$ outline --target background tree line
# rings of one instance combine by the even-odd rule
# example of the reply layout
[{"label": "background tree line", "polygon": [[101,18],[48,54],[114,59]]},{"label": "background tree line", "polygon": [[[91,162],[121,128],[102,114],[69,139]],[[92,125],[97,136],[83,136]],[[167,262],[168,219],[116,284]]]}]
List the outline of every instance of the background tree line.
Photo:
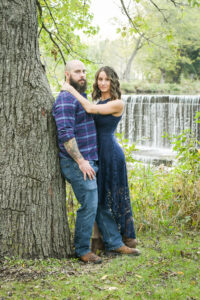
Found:
[{"label": "background tree line", "polygon": [[[115,67],[120,76],[121,80],[126,82],[143,79],[149,82],[164,83],[176,83],[180,84],[182,79],[198,80],[200,75],[200,64],[199,60],[200,46],[200,23],[195,21],[199,19],[199,1],[180,1],[182,2],[167,0],[163,1],[159,0],[154,1],[146,0],[135,1],[119,0],[118,5],[120,6],[122,15],[124,15],[123,22],[116,19],[115,24],[118,37],[109,39],[100,40],[94,38],[99,29],[90,25],[92,17],[89,13],[89,5],[85,4],[84,9],[78,10],[79,6],[75,0],[70,8],[69,4],[62,4],[64,9],[58,4],[51,7],[51,14],[49,9],[45,4],[42,21],[46,23],[45,27],[50,28],[55,27],[54,32],[56,43],[60,45],[60,34],[65,42],[71,45],[71,48],[61,45],[59,49],[53,41],[49,42],[49,33],[45,31],[41,24],[41,31],[40,41],[42,57],[47,69],[50,82],[56,89],[59,89],[61,74],[60,67],[63,62],[62,57],[78,57],[84,60],[88,67],[89,73],[93,75],[98,66],[107,64]],[[70,18],[62,17],[63,11],[69,8],[76,11],[76,18],[71,17],[74,13],[70,13]],[[68,23],[73,29],[66,33],[64,28]],[[88,44],[87,37],[94,37]],[[57,24],[56,26],[51,16],[55,14],[54,18]],[[79,36],[80,30],[86,34]],[[85,16],[87,21],[81,21]]]}]

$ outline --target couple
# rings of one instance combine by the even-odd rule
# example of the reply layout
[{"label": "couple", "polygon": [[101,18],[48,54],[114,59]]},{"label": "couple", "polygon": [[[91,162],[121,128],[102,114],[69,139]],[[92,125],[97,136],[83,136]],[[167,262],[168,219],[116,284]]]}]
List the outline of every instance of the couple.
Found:
[{"label": "couple", "polygon": [[121,99],[118,77],[114,70],[109,67],[103,67],[96,73],[92,96],[94,100],[99,100],[98,104],[93,104],[88,101],[85,92],[87,84],[85,65],[80,61],[75,60],[67,62],[65,71],[66,81],[53,106],[53,115],[56,120],[58,140],[60,150],[59,154],[62,173],[67,180],[72,186],[75,195],[81,206],[77,211],[75,231],[75,251],[77,256],[84,262],[101,263],[101,258],[95,254],[90,249],[90,243],[94,222],[96,221],[104,243],[105,248],[108,253],[116,253],[132,255],[138,255],[141,253],[135,247],[136,243],[134,226],[130,201],[125,160],[124,154],[114,137],[114,132],[121,117],[124,105]]}]

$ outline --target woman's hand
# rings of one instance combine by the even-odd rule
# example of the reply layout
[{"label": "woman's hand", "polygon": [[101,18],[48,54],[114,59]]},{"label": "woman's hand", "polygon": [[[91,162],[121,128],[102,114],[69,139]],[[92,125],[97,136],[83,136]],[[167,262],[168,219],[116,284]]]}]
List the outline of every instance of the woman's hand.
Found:
[{"label": "woman's hand", "polygon": [[64,90],[69,92],[73,94],[74,89],[73,86],[72,87],[69,83],[65,82],[64,83],[61,89],[62,92]]}]

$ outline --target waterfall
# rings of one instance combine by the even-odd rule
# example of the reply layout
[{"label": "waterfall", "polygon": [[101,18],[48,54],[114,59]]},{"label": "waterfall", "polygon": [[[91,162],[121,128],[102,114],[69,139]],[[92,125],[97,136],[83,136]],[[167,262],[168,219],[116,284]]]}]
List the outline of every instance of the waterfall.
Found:
[{"label": "waterfall", "polygon": [[194,119],[197,111],[200,111],[200,96],[192,96],[186,95],[182,96],[178,95],[125,95],[121,97],[125,102],[125,108],[122,119],[119,124],[117,132],[123,133],[130,143],[134,143],[138,146],[144,148],[156,149],[159,151],[168,150],[172,149],[172,146],[167,138],[162,137],[166,131],[170,136],[179,134],[186,129],[190,128],[197,138],[200,139],[200,124],[196,123]]}]

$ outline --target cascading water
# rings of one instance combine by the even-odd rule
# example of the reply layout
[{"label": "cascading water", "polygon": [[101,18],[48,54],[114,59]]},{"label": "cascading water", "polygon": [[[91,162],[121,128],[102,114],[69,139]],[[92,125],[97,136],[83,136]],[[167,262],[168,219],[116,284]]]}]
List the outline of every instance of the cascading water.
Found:
[{"label": "cascading water", "polygon": [[170,136],[179,134],[184,130],[188,128],[191,129],[195,136],[200,140],[200,124],[196,123],[194,119],[197,111],[200,111],[200,96],[192,96],[186,95],[182,96],[174,95],[124,95],[122,98],[126,104],[123,116],[118,128],[117,132],[124,133],[125,138],[127,138],[130,143],[135,143],[137,147],[141,149],[140,154],[145,155],[145,153],[151,157],[151,161],[155,159],[160,153],[161,157],[166,154],[170,157],[172,154],[172,146],[167,138],[163,138],[164,133],[168,133]]}]

